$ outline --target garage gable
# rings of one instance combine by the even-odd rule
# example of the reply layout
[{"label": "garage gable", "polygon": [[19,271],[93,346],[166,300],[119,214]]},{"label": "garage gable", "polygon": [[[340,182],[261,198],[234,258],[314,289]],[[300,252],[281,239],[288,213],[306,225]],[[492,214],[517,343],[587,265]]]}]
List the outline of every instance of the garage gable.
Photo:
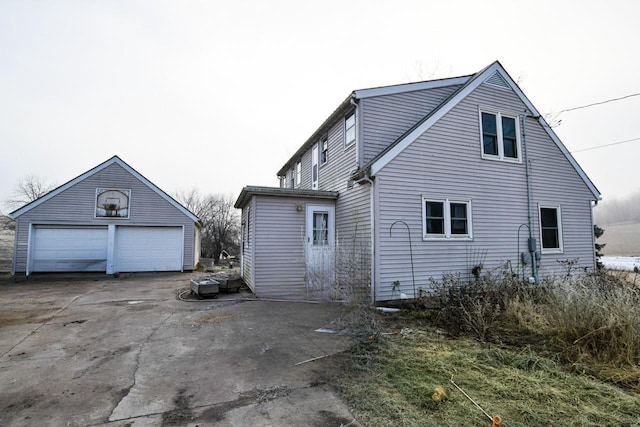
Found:
[{"label": "garage gable", "polygon": [[103,271],[107,273],[145,271],[175,271],[192,270],[199,260],[198,247],[198,218],[191,212],[119,158],[115,156],[57,188],[44,196],[10,214],[16,221],[16,240],[13,269],[14,273],[89,271]]},{"label": "garage gable", "polygon": [[[9,214],[11,218],[16,219],[22,215],[30,211],[48,203],[66,192],[72,192],[73,188],[86,182],[90,185],[92,181],[96,192],[95,201],[93,195],[91,201],[92,205],[98,201],[98,190],[118,190],[121,188],[110,188],[113,187],[123,187],[132,182],[131,178],[135,178],[139,182],[138,186],[143,185],[147,191],[155,193],[155,195],[193,221],[197,222],[198,218],[191,212],[117,156],[115,156],[101,164],[62,185],[36,200],[24,206]],[[113,171],[118,168],[122,169],[117,177],[118,173]],[[91,209],[95,217],[95,206],[92,206]],[[78,207],[75,203],[74,209]],[[79,202],[76,197],[75,202]]]}]

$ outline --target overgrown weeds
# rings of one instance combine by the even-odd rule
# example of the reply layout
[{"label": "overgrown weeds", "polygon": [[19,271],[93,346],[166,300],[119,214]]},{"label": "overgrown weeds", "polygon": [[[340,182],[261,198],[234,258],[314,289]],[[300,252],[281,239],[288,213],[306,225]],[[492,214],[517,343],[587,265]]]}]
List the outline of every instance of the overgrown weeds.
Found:
[{"label": "overgrown weeds", "polygon": [[[537,284],[525,283],[510,275],[483,275],[467,280],[451,274],[431,283],[432,293],[414,302],[400,315],[381,315],[373,311],[351,310],[352,330],[358,331],[358,340],[351,353],[342,355],[341,377],[334,381],[361,421],[368,425],[441,426],[481,425],[487,418],[450,384],[451,377],[491,413],[501,415],[507,425],[577,425],[584,426],[617,425],[640,426],[640,289],[614,274],[600,272],[593,274],[570,274]],[[412,330],[411,334],[397,333],[402,329]],[[436,394],[447,398],[431,399]],[[444,394],[434,391],[443,388]]]},{"label": "overgrown weeds", "polygon": [[434,294],[424,305],[432,305],[438,313],[437,324],[448,331],[452,336],[469,335],[480,341],[497,343],[512,342],[514,333],[529,333],[545,340],[570,363],[637,367],[640,362],[640,289],[606,272],[599,272],[594,274],[570,275],[557,280],[547,280],[540,284],[534,285],[520,281],[510,276],[493,276],[487,275],[466,284],[457,276],[447,276],[442,281],[433,283]]}]

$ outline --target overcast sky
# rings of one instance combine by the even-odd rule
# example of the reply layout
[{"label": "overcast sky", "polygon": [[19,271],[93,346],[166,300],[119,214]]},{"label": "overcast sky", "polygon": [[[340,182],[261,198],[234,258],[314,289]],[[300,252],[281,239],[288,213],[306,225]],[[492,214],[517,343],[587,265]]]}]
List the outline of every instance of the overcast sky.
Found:
[{"label": "overcast sky", "polygon": [[[33,172],[51,183],[62,184],[116,154],[166,192],[196,188],[203,192],[237,196],[244,185],[277,185],[276,172],[352,90],[474,73],[498,59],[537,108],[544,114],[640,92],[640,2],[634,0],[584,1],[375,1],[296,1],[292,0],[248,1],[174,1],[0,0],[0,200],[7,200],[20,177]],[[562,113],[556,132],[571,152],[640,137],[640,95],[598,106]],[[640,139],[629,143],[575,153],[575,157],[606,199],[621,198],[640,189]]]}]

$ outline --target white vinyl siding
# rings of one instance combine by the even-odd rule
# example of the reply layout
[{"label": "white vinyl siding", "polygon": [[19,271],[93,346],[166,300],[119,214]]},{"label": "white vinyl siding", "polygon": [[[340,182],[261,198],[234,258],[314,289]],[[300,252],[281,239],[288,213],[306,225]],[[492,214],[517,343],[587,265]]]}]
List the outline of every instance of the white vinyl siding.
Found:
[{"label": "white vinyl siding", "polygon": [[[508,267],[517,272],[519,246],[521,252],[527,247],[525,232],[518,235],[519,226],[527,223],[527,203],[525,165],[519,162],[486,162],[478,154],[480,127],[478,117],[479,105],[490,106],[496,111],[522,111],[524,106],[514,92],[482,84],[382,169],[375,178],[377,196],[375,209],[377,218],[376,229],[377,252],[375,258],[377,268],[376,299],[382,301],[400,297],[393,289],[393,282],[400,282],[400,291],[411,296],[412,280],[407,233],[389,233],[390,225],[401,219],[410,227],[416,287],[428,287],[431,279],[440,280],[445,273],[461,274],[463,278],[471,277],[470,272],[474,264],[482,263],[486,272]],[[540,236],[537,206],[556,206],[558,198],[562,200],[562,229],[563,253],[545,253],[540,262],[541,275],[563,272],[559,260],[578,258],[578,267],[595,268],[591,214],[592,194],[579,175],[536,120],[527,119],[527,147],[529,158],[536,159],[531,170],[533,209],[533,236]],[[445,195],[452,200],[467,200],[473,195],[473,239],[422,239],[423,211],[422,195]]]},{"label": "white vinyl siding", "polygon": [[[169,202],[118,164],[111,164],[104,169],[80,181],[39,205],[19,216],[16,220],[16,249],[14,265],[14,272],[25,273],[27,269],[27,259],[29,248],[29,227],[63,224],[67,226],[90,226],[114,224],[122,225],[125,220],[127,225],[152,226],[184,226],[184,247],[183,270],[193,270],[195,262],[195,223]],[[132,202],[128,219],[95,218],[95,202],[96,188],[131,188]]]},{"label": "white vinyl siding", "polygon": [[432,111],[461,86],[459,84],[431,89],[390,95],[386,95],[370,98],[362,99],[359,104],[359,113],[362,117],[362,136],[363,144],[362,164],[366,164],[391,144],[399,137]]},{"label": "white vinyl siding", "polygon": [[253,265],[253,289],[257,296],[262,297],[290,299],[307,299],[305,276],[306,271],[305,260],[305,244],[304,240],[305,226],[305,211],[297,208],[298,204],[304,207],[307,203],[318,204],[317,200],[288,197],[266,196],[255,196],[255,215]]}]

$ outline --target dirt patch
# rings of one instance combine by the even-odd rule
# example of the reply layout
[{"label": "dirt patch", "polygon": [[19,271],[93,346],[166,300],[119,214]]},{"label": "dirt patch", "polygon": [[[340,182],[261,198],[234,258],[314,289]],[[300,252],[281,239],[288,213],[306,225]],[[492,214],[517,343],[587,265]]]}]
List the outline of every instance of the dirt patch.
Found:
[{"label": "dirt patch", "polygon": [[5,306],[1,312],[0,310],[0,324],[4,326],[23,324],[39,323],[43,323],[51,319],[55,313],[59,310],[59,308],[45,309],[35,309],[26,310],[24,309],[3,311],[8,309]]},{"label": "dirt patch", "polygon": [[162,419],[162,426],[182,426],[196,418],[193,412],[190,408],[190,401],[193,397],[193,395],[187,395],[187,390],[181,387],[178,392],[173,401],[175,407],[172,411],[164,413]]}]

